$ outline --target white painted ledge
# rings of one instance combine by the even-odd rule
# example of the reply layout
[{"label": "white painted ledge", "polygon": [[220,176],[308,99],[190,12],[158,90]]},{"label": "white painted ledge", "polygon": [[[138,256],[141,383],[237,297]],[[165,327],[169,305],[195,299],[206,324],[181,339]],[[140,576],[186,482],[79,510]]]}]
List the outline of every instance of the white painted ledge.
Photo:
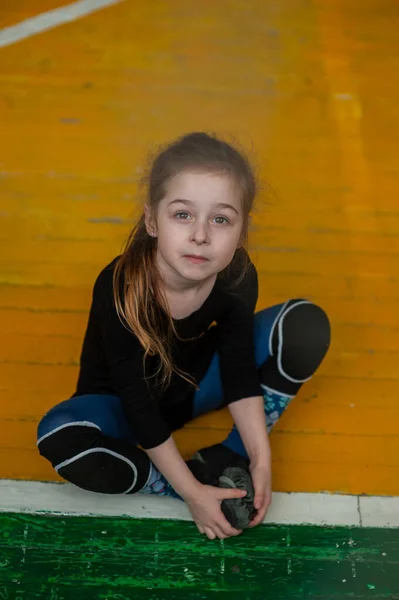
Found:
[{"label": "white painted ledge", "polygon": [[364,527],[399,527],[399,497],[360,496],[359,499],[360,510],[362,518],[362,523]]},{"label": "white painted ledge", "polygon": [[[16,512],[78,516],[104,516],[192,520],[187,507],[182,501],[166,497],[152,496],[140,494],[132,495],[116,495],[96,494],[79,489],[71,484],[13,480],[0,480],[0,512]],[[273,502],[264,522],[278,524],[307,524],[325,526],[389,527],[399,527],[399,497],[356,496],[320,493],[278,493],[273,493]]]}]

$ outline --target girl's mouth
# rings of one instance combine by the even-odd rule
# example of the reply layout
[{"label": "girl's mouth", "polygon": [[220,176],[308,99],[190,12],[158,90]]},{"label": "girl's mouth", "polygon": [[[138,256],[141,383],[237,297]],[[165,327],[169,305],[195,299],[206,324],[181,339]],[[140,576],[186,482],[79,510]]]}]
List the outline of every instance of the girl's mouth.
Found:
[{"label": "girl's mouth", "polygon": [[195,264],[199,264],[207,261],[209,260],[204,257],[192,255],[185,255],[185,258],[189,260],[191,262]]}]

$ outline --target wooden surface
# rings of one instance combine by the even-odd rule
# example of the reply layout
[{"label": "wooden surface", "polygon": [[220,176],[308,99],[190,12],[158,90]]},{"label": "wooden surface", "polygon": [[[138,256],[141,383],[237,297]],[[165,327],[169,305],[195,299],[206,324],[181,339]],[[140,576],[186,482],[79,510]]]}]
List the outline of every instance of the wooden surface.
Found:
[{"label": "wooden surface", "polygon": [[399,598],[398,570],[399,566],[399,547],[397,530],[382,529],[328,528],[305,526],[261,526],[234,538],[210,541],[200,535],[193,523],[175,521],[43,516],[3,514],[0,519],[0,599],[33,598],[58,600],[99,599],[128,600],[132,599],[205,600],[217,597],[228,600],[263,600],[267,598],[275,600],[343,600],[347,599],[394,600]]},{"label": "wooden surface", "polygon": [[[307,297],[321,304],[331,316],[333,332],[332,350],[313,382],[306,385],[272,435],[275,491],[332,491],[373,494],[399,494],[399,293],[398,124],[399,89],[396,82],[399,18],[396,0],[320,0],[189,2],[174,0],[170,2],[124,2],[0,50],[0,477],[54,480],[50,465],[39,457],[35,445],[36,425],[44,411],[73,393],[93,280],[102,267],[118,253],[129,230],[137,198],[136,179],[145,166],[147,151],[185,131],[206,129],[233,135],[254,151],[262,180],[269,180],[279,194],[270,200],[263,191],[254,220],[252,256],[259,270],[260,292],[258,309],[291,297]],[[224,438],[231,424],[227,413],[204,416],[176,435],[186,457],[198,447]],[[0,25],[7,26],[63,3],[49,0],[26,1],[3,0],[0,9]]]}]

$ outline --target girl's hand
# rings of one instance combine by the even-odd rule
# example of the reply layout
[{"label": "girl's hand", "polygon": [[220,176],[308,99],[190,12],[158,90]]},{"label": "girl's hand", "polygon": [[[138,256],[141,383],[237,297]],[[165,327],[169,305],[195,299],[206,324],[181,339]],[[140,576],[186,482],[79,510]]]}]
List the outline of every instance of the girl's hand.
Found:
[{"label": "girl's hand", "polygon": [[255,492],[254,505],[257,510],[257,513],[250,523],[249,528],[255,527],[262,522],[271,503],[272,498],[271,483],[271,467],[268,465],[250,464],[250,470]]},{"label": "girl's hand", "polygon": [[200,484],[195,494],[185,499],[194,520],[200,533],[206,534],[209,539],[216,539],[214,538],[224,539],[228,537],[240,535],[243,532],[232,527],[223,514],[221,508],[221,502],[226,499],[244,497],[247,492],[235,489],[226,489]]}]

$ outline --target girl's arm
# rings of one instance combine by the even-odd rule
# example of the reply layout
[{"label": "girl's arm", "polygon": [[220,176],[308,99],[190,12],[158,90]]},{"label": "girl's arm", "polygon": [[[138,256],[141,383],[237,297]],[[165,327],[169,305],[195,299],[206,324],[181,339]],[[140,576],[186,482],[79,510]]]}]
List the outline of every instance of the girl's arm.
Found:
[{"label": "girl's arm", "polygon": [[272,480],[271,457],[271,453],[266,426],[266,418],[264,410],[264,401],[262,396],[255,396],[242,399],[228,405],[237,427],[246,450],[250,459],[250,470],[255,490],[254,505],[258,512],[251,522],[250,527],[253,527],[262,522],[270,505],[272,497],[271,478]]},{"label": "girl's arm", "polygon": [[188,500],[196,495],[199,486],[201,485],[193,475],[185,462],[181,456],[171,435],[168,439],[158,446],[150,449],[145,450],[151,460],[157,468],[165,477],[174,489],[184,500]]},{"label": "girl's arm", "polygon": [[264,400],[262,396],[255,396],[242,399],[234,402],[228,405],[231,414],[239,432],[244,445],[250,459],[251,463],[268,467],[270,466],[271,454],[268,436],[266,426],[266,418],[264,408]]}]

